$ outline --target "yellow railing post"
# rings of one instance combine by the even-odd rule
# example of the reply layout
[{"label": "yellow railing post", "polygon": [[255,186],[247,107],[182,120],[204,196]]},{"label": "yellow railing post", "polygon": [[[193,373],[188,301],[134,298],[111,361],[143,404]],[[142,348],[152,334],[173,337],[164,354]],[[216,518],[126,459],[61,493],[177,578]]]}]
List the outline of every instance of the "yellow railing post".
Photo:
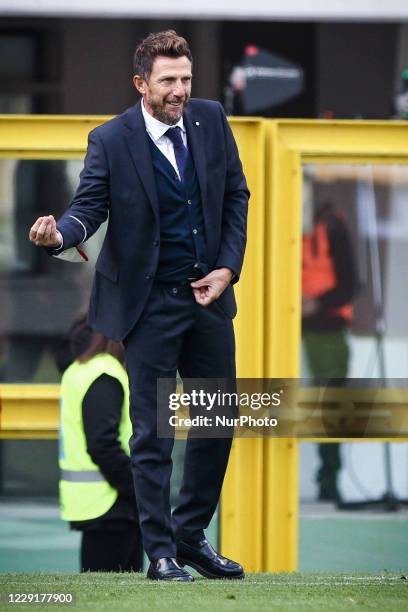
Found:
[{"label": "yellow railing post", "polygon": [[[301,253],[300,234],[301,210],[301,180],[298,154],[281,146],[277,124],[269,120],[267,127],[267,149],[265,158],[267,169],[266,181],[267,189],[266,227],[268,236],[266,240],[265,267],[268,272],[265,283],[265,376],[269,378],[288,378],[298,376],[300,357],[300,270]],[[298,442],[294,439],[264,438],[265,469],[264,474],[264,512],[263,535],[264,546],[262,571],[293,571],[297,569],[298,505]]]},{"label": "yellow railing post", "polygon": [[[231,123],[237,142],[251,194],[248,219],[248,240],[244,268],[236,290],[238,305],[238,315],[234,323],[237,346],[237,375],[246,378],[261,378],[264,374],[264,264],[265,166],[264,162],[265,142],[265,124],[263,120],[246,120],[232,118]],[[263,439],[234,439],[229,464],[223,487],[220,522],[221,532],[221,550],[226,555],[242,561],[248,571],[259,571],[262,566],[263,480]]]}]

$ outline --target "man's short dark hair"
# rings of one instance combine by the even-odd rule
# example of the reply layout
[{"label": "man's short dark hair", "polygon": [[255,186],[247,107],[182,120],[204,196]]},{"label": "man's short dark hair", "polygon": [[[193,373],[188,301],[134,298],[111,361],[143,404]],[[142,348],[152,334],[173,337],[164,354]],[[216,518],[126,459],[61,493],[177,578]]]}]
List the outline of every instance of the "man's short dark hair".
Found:
[{"label": "man's short dark hair", "polygon": [[154,61],[158,56],[164,56],[174,58],[186,56],[192,63],[192,55],[187,42],[184,38],[180,36],[173,30],[168,30],[149,34],[138,46],[135,51],[133,64],[134,74],[139,76],[148,81],[151,74]]}]

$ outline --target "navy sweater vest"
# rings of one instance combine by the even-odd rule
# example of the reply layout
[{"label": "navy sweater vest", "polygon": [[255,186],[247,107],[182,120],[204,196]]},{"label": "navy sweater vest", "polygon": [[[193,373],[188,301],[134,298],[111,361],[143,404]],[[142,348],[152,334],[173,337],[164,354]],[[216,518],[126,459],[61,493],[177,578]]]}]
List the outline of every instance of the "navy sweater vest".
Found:
[{"label": "navy sweater vest", "polygon": [[190,154],[187,163],[184,183],[179,180],[176,172],[172,165],[149,137],[160,213],[160,250],[158,267],[155,277],[155,282],[162,283],[176,283],[186,280],[192,268],[197,264],[204,275],[208,273],[203,212],[198,181],[193,161]]}]

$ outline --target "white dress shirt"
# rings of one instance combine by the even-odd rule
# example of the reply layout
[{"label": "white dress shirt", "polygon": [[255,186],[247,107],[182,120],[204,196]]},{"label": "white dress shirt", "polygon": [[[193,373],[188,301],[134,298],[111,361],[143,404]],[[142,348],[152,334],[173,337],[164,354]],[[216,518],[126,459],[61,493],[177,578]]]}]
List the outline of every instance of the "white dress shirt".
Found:
[{"label": "white dress shirt", "polygon": [[181,130],[182,139],[185,146],[187,149],[187,136],[183,121],[183,117],[174,125],[170,126],[158,120],[148,113],[145,108],[143,99],[141,105],[146,128],[148,134],[155,144],[172,165],[180,179],[179,171],[177,165],[172,141],[164,134],[169,128],[178,126]]}]

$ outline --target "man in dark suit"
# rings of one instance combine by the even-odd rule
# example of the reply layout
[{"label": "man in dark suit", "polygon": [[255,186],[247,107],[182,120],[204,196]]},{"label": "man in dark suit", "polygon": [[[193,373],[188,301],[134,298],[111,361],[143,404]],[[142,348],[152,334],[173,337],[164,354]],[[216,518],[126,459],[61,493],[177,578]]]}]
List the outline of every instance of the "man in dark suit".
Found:
[{"label": "man in dark suit", "polygon": [[85,162],[78,189],[70,207],[57,224],[52,216],[40,217],[31,228],[30,241],[47,247],[51,255],[65,255],[74,249],[83,254],[80,245],[96,231],[109,214],[107,234],[97,262],[89,313],[90,326],[109,337],[124,342],[130,383],[133,435],[130,442],[133,473],[144,545],[150,560],[148,577],[158,580],[192,581],[192,576],[182,568],[187,564],[209,578],[243,578],[244,572],[240,565],[218,554],[207,541],[204,534],[218,503],[231,445],[231,438],[216,439],[188,438],[180,503],[171,515],[169,496],[173,439],[157,437],[157,379],[176,377],[176,372],[187,378],[235,378],[235,349],[232,319],[237,312],[232,285],[239,278],[245,249],[247,206],[249,194],[235,142],[221,105],[208,100],[190,99],[192,59],[187,42],[172,30],[148,36],[136,49],[134,61],[134,85],[142,96],[141,102],[91,132]]}]

